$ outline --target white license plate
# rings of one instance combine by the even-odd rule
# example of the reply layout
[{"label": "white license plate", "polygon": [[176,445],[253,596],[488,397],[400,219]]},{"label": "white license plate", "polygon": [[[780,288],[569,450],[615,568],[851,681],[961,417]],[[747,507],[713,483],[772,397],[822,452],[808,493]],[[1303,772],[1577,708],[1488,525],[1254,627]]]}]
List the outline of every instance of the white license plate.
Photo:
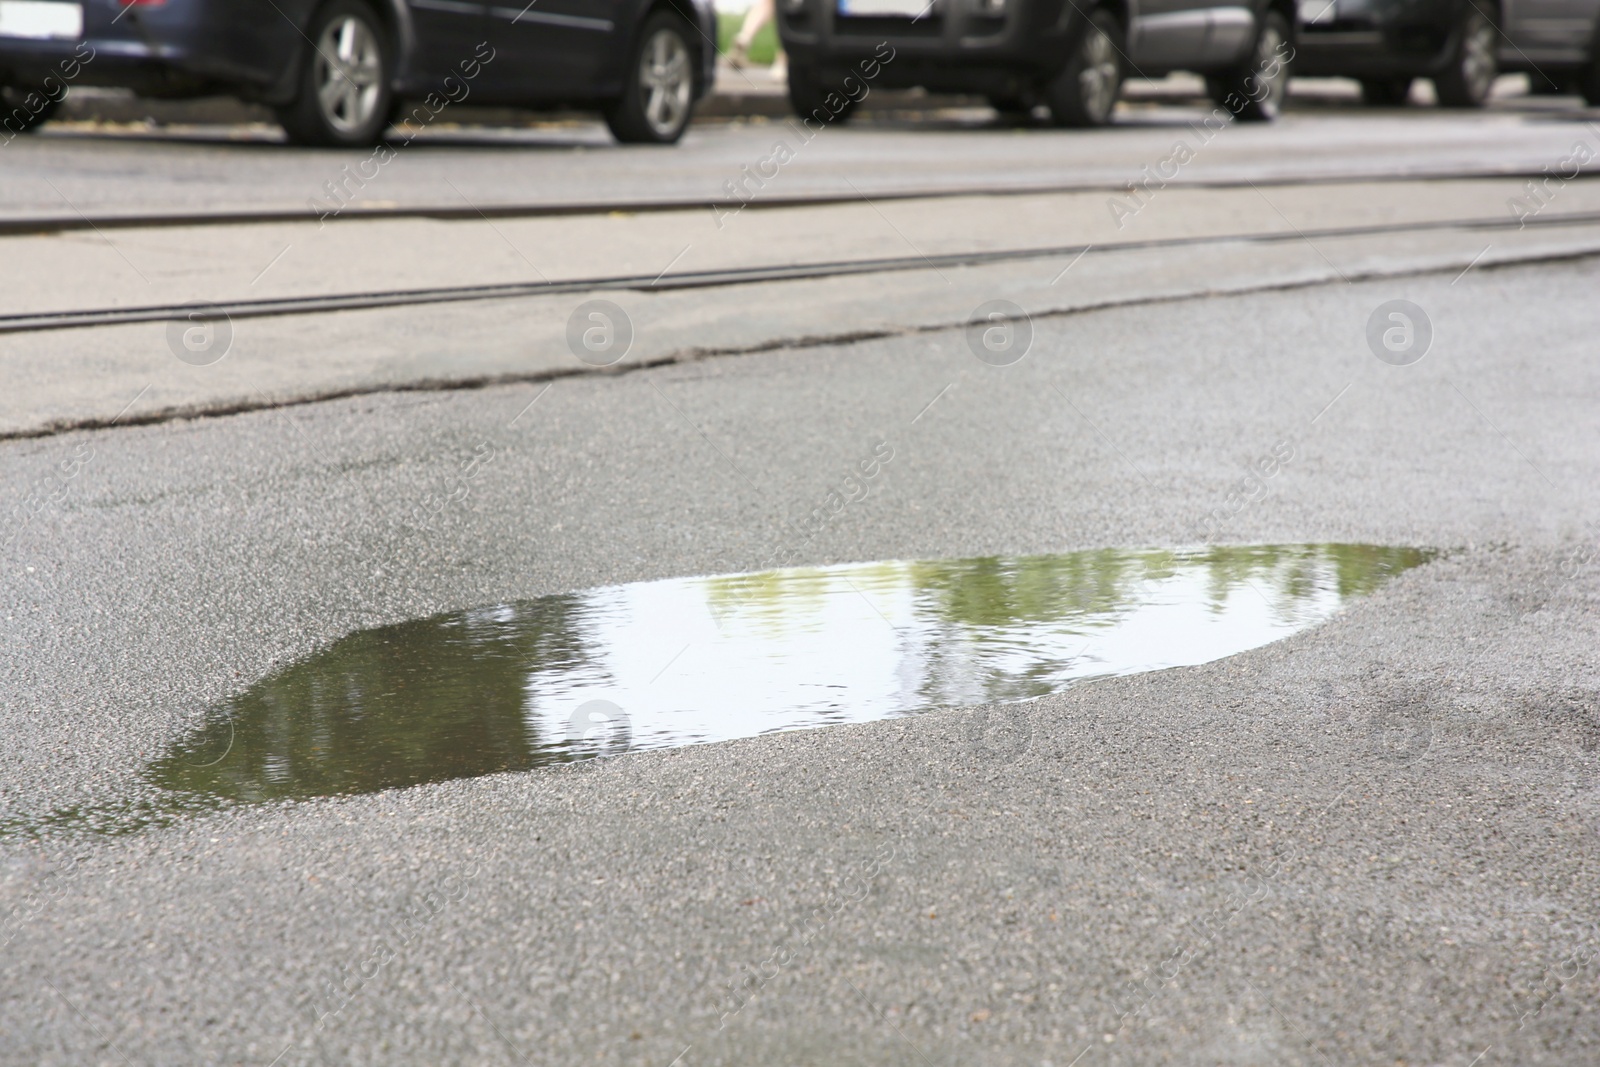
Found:
[{"label": "white license plate", "polygon": [[49,2],[45,0],[0,0],[0,36],[40,39],[81,39],[83,32],[83,7],[75,3]]},{"label": "white license plate", "polygon": [[916,18],[930,13],[932,6],[932,0],[838,0],[838,13],[848,17],[897,17]]},{"label": "white license plate", "polygon": [[1337,12],[1337,0],[1300,0],[1298,7],[1300,17],[1302,24],[1315,24],[1335,21]]}]

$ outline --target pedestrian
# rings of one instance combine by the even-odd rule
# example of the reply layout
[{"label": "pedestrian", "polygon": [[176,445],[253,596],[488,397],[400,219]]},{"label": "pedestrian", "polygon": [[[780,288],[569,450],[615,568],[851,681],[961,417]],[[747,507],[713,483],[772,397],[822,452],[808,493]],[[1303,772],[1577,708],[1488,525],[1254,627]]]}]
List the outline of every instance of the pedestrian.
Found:
[{"label": "pedestrian", "polygon": [[[766,26],[774,21],[775,11],[775,0],[753,0],[741,23],[740,29],[731,46],[728,58],[730,65],[737,69],[747,66],[750,60],[749,50],[759,32]],[[773,78],[779,80],[786,79],[787,73],[786,57],[780,41],[777,45],[770,71]]]}]

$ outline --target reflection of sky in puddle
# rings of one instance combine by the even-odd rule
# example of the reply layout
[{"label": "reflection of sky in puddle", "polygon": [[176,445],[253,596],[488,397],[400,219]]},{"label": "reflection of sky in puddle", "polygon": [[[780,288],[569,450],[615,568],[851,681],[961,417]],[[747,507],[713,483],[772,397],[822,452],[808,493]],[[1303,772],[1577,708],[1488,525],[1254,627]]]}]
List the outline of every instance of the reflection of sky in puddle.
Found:
[{"label": "reflection of sky in puddle", "polygon": [[538,736],[562,736],[575,709],[594,698],[615,702],[630,718],[633,747],[663,747],[835,723],[868,721],[942,705],[964,705],[1042,695],[1081,679],[1202,663],[1275,641],[1330,616],[1341,605],[1334,564],[1321,560],[1302,594],[1284,598],[1270,566],[1216,595],[1211,569],[1202,561],[1179,561],[1170,574],[1129,581],[1117,606],[1103,611],[1063,611],[1056,617],[974,627],[940,617],[937,594],[918,589],[909,563],[876,564],[788,573],[795,593],[778,601],[716,610],[704,580],[673,580],[602,589],[586,595],[581,634],[593,655],[582,668],[533,670],[527,684],[527,713]]},{"label": "reflection of sky in puddle", "polygon": [[1078,679],[1202,663],[1274,641],[1325,619],[1346,601],[1427,557],[1418,550],[1356,545],[1287,545],[1205,549],[1191,553],[1107,550],[1047,556],[894,562],[638,583],[454,613],[353,633],[226,702],[150,767],[146,778],[174,796],[244,800],[355,793],[534,767],[632,748],[659,748],[912,713],[936,707],[1026,700],[1059,690]]}]

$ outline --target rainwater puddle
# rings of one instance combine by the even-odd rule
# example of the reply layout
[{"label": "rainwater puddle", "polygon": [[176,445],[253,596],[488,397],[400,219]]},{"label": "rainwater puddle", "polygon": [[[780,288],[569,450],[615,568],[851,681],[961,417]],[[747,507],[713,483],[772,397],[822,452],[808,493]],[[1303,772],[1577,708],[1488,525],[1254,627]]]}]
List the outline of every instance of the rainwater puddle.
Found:
[{"label": "rainwater puddle", "polygon": [[1322,544],[1214,548],[1194,551],[1108,550],[1037,556],[886,562],[637,583],[441,615],[351,634],[219,707],[148,770],[148,779],[177,800],[245,801],[351,794],[535,767],[640,749],[657,749],[912,714],[943,706],[1022,701],[1052,693],[1081,680],[1207,662],[1272,642],[1317,624],[1395,574],[1431,558],[1423,549]]}]

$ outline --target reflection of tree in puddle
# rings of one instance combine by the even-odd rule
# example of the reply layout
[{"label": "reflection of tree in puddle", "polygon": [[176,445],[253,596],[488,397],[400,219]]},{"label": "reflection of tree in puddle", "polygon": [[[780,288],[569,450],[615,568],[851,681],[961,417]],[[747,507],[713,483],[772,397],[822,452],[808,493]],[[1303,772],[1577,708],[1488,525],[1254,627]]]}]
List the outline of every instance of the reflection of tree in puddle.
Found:
[{"label": "reflection of tree in puddle", "polygon": [[[148,769],[150,781],[169,790],[247,801],[355,793],[534,767],[591,753],[562,734],[539,736],[538,718],[527,714],[531,677],[604,678],[606,650],[588,620],[597,598],[577,593],[429,618],[354,633],[228,702]],[[814,630],[827,597],[860,595],[903,622],[899,639],[905,710],[955,703],[985,703],[1035,698],[1057,689],[1075,669],[1066,645],[1039,640],[1039,635],[1087,634],[1112,628],[1165,578],[1203,574],[1207,598],[1216,609],[1248,584],[1270,599],[1274,612],[1293,619],[1308,603],[1369,592],[1384,578],[1425,558],[1415,550],[1350,545],[1216,547],[1191,553],[1107,550],[1029,557],[880,563],[712,578],[690,584],[718,619],[745,618],[764,639]]]},{"label": "reflection of tree in puddle", "polygon": [[755,618],[766,634],[804,629],[826,595],[848,589],[864,596],[910,594],[915,619],[901,633],[902,675],[922,706],[1024,700],[1054,692],[1072,672],[1073,657],[1048,654],[1036,639],[1042,628],[1061,635],[1111,629],[1132,609],[1150,600],[1156,583],[1185,574],[1202,576],[1209,610],[1222,614],[1232,597],[1250,588],[1265,599],[1276,619],[1297,623],[1321,603],[1366,594],[1394,573],[1424,561],[1428,555],[1420,550],[1367,545],[1216,546],[1188,552],[1110,549],[1050,555],[868,564],[824,570],[809,569],[706,579],[707,598],[721,619],[740,614]]},{"label": "reflection of tree in puddle", "polygon": [[151,780],[162,787],[250,801],[352,793],[528,768],[562,758],[558,738],[539,738],[523,713],[525,680],[532,669],[578,669],[589,657],[578,633],[582,601],[578,596],[557,596],[489,609],[413,621],[351,634],[322,652],[266,680],[230,702],[226,710],[232,721],[231,747],[218,759],[216,728],[194,731],[148,770]]},{"label": "reflection of tree in puddle", "polygon": [[1209,594],[1213,610],[1222,611],[1229,597],[1242,587],[1251,586],[1268,599],[1276,615],[1286,620],[1297,620],[1313,600],[1326,595],[1340,601],[1370,593],[1393,574],[1426,561],[1433,553],[1420,549],[1357,544],[1312,544],[1308,545],[1262,545],[1217,547],[1185,557],[1209,568]]},{"label": "reflection of tree in puddle", "polygon": [[[1154,603],[1187,606],[1222,622],[1273,616],[1267,631],[1256,625],[1245,643],[1203,653],[1211,659],[1293,632],[1430,556],[1426,551],[1366,545],[1216,546],[1187,552],[1103,550],[1044,556],[884,562],[655,583],[659,615],[638,615],[650,627],[675,627],[707,610],[718,625],[723,666],[758,663],[775,648],[801,663],[786,690],[765,672],[755,684],[770,690],[740,694],[739,709],[761,705],[791,728],[850,718],[840,710],[880,717],[952,704],[985,704],[1036,698],[1092,674],[1157,668],[1169,651],[1138,627],[1138,611]],[[36,820],[0,820],[0,835],[85,831],[113,834],[168,822],[217,803],[358,793],[507,771],[612,753],[634,743],[633,729],[661,730],[662,720],[628,718],[638,711],[615,676],[619,618],[605,615],[628,600],[614,588],[437,616],[354,633],[214,709],[145,772],[147,781],[162,790],[150,798],[56,811]],[[621,706],[594,699],[551,717],[533,713],[539,682],[575,693],[614,686]],[[713,739],[741,726],[725,722],[695,736],[656,734],[665,745]],[[896,658],[889,672],[844,669],[878,655]],[[1103,638],[1125,642],[1109,660],[1084,649]],[[851,680],[853,686],[824,684],[831,695],[817,710],[818,684]],[[683,694],[691,705],[707,701],[706,691]],[[708,669],[706,686],[719,684],[717,671]],[[892,640],[877,630],[890,619]]]}]

